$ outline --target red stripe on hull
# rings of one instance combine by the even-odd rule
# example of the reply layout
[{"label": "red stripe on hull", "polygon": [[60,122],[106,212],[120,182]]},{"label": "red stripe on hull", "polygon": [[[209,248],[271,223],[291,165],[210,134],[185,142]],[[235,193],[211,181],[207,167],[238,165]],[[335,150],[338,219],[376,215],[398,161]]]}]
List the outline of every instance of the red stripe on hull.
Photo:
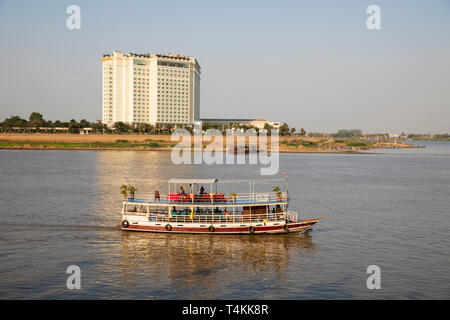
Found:
[{"label": "red stripe on hull", "polygon": [[[183,233],[250,233],[248,227],[243,227],[227,228],[215,227],[215,232],[210,232],[208,227],[197,228],[187,227],[182,227],[172,226],[172,231],[167,231],[164,226],[151,226],[135,225],[131,225],[127,228],[121,228],[127,230],[148,231],[163,232],[174,233],[178,232]],[[255,227],[255,233],[260,232],[267,232],[279,230],[284,230],[282,226],[269,226],[265,227]]]},{"label": "red stripe on hull", "polygon": [[[212,233],[225,234],[251,234],[250,230],[246,227],[236,227],[232,228],[228,227],[216,227],[214,232],[209,231],[208,227],[197,228],[189,227],[182,227],[172,226],[172,231],[167,231],[164,226],[155,226],[133,225],[129,225],[129,228],[122,228],[122,230],[143,231],[154,232],[177,233],[207,233],[214,234]],[[253,228],[255,229],[254,233],[287,233],[286,229],[282,226],[258,226]],[[298,223],[296,224],[287,224],[289,232],[299,232],[309,227],[312,223]]]}]

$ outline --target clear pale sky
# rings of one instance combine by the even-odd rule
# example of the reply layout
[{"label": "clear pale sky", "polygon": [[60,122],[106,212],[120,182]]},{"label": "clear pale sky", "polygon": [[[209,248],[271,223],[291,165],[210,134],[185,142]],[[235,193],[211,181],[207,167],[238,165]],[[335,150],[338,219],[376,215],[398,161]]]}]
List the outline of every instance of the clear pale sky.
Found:
[{"label": "clear pale sky", "polygon": [[[317,1],[101,1],[0,1],[0,120],[15,114],[27,118],[32,111],[41,112],[47,120],[86,119],[92,121],[101,119],[101,55],[115,50],[140,53],[179,53],[196,57],[202,67],[201,86],[201,118],[266,118],[310,131],[335,131],[339,129],[361,129],[365,132],[450,132],[450,0],[418,1],[387,0]],[[366,8],[372,4],[381,6],[381,30],[369,31],[366,27]],[[66,25],[66,9],[71,3],[81,7],[81,30],[67,30]]]}]

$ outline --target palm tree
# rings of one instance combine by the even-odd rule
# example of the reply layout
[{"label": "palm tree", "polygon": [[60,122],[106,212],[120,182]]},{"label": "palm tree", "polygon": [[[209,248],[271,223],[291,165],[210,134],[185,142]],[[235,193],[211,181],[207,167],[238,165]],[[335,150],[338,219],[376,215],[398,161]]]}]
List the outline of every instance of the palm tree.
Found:
[{"label": "palm tree", "polygon": [[127,199],[128,193],[128,186],[126,185],[122,185],[120,189],[121,190],[120,192],[123,196],[125,201]]},{"label": "palm tree", "polygon": [[276,196],[279,201],[282,197],[282,194],[279,186],[273,186],[273,191],[276,195]]},{"label": "palm tree", "polygon": [[135,193],[139,190],[133,186],[129,185],[128,188],[127,188],[130,194],[130,198],[134,198]]}]

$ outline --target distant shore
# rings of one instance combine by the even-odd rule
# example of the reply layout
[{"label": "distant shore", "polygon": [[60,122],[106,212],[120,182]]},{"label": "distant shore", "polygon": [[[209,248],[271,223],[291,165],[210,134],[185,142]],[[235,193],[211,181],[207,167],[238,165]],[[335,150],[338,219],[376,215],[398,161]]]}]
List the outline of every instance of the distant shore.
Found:
[{"label": "distant shore", "polygon": [[[83,135],[77,134],[27,133],[0,133],[0,149],[27,150],[118,150],[141,151],[171,151],[173,147],[177,145],[179,141],[171,141],[171,135],[110,134],[87,134]],[[347,154],[362,153],[366,150],[384,148],[413,148],[416,146],[400,143],[372,143],[355,142],[344,144],[333,141],[323,141],[323,139],[303,137],[280,137],[279,150],[280,153],[330,153]],[[348,145],[355,145],[355,147],[348,147]]]}]

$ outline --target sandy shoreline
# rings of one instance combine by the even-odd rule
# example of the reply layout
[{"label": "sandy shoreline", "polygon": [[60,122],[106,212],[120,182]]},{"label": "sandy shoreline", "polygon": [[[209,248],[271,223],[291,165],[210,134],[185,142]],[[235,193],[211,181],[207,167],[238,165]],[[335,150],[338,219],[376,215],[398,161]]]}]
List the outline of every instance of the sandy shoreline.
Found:
[{"label": "sandy shoreline", "polygon": [[[170,135],[151,135],[129,134],[118,135],[114,134],[90,134],[86,135],[74,134],[23,133],[0,133],[0,149],[17,150],[87,150],[91,151],[108,150],[143,151],[170,151],[180,141],[172,141]],[[364,150],[340,150],[320,148],[313,148],[301,146],[292,146],[281,143],[279,145],[279,153],[302,153],[345,154],[365,154]],[[286,137],[280,137],[280,142],[287,141],[292,138]],[[302,138],[305,140],[314,141],[314,138]],[[270,137],[268,142],[270,145]]]},{"label": "sandy shoreline", "polygon": [[[26,150],[31,151],[35,150],[44,151],[162,151],[171,152],[173,148],[64,148],[42,147],[4,147],[0,146],[0,150]],[[296,153],[305,154],[307,153],[312,154],[368,154],[370,153],[355,151],[309,151],[301,150],[297,151],[287,150],[281,150],[277,153],[291,154]],[[226,150],[223,151],[226,152]]]}]

